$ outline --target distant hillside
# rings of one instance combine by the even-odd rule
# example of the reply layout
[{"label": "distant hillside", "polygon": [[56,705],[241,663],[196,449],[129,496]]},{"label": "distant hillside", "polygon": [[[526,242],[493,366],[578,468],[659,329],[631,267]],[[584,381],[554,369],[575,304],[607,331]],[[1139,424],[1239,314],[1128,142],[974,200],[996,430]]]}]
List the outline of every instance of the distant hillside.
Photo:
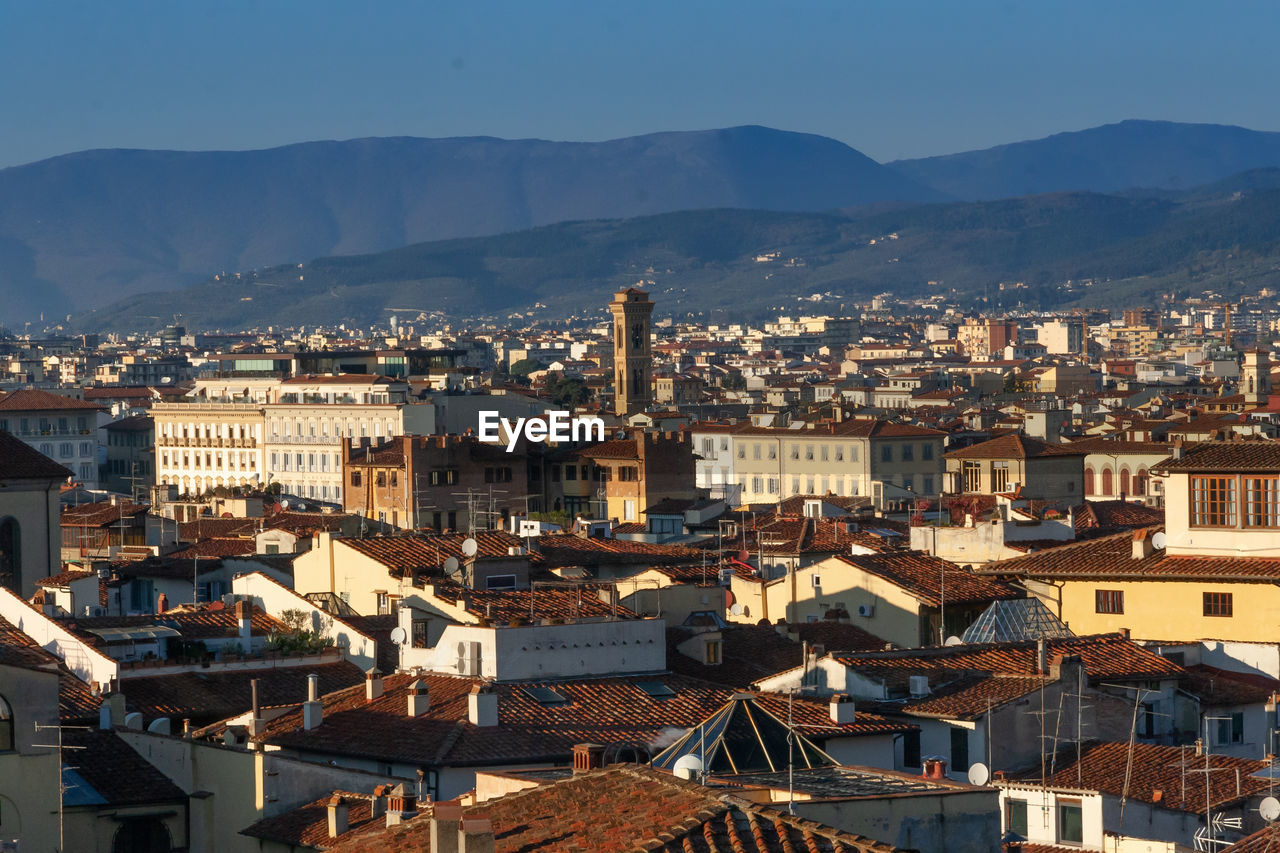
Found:
[{"label": "distant hillside", "polygon": [[310,143],[247,152],[87,151],[0,171],[0,323],[100,306],[134,293],[177,288],[217,273],[309,260],[313,257],[381,251],[424,241],[503,233],[561,221],[629,217],[680,210],[730,207],[816,211],[887,201],[931,201],[943,197],[832,139],[756,126],[699,132],[663,133],[598,143],[570,143],[533,140],[392,138]]},{"label": "distant hillside", "polygon": [[897,161],[887,164],[905,176],[957,199],[984,200],[1063,191],[1111,192],[1136,187],[1166,190],[1182,190],[1217,181],[1233,174],[1262,167],[1280,167],[1280,133],[1261,132],[1233,126],[1131,120],[1076,132],[1060,133],[1041,139],[1007,144],[987,149],[920,159]]},{"label": "distant hillside", "polygon": [[[371,255],[332,258],[260,271],[258,277],[217,281],[179,291],[134,297],[77,319],[78,328],[128,329],[148,324],[139,317],[181,312],[189,326],[206,329],[347,322],[358,326],[435,310],[461,318],[529,311],[549,318],[598,313],[614,288],[645,281],[664,315],[739,319],[771,312],[808,310],[810,294],[833,294],[816,310],[839,311],[842,303],[887,291],[907,297],[942,292],[993,305],[1051,307],[1076,303],[1119,307],[1147,303],[1163,292],[1231,288],[1228,282],[1280,286],[1280,190],[1239,191],[1250,179],[1225,181],[1226,194],[1189,193],[1186,200],[1092,194],[1057,194],[990,202],[919,206],[882,212],[844,215],[725,210],[680,212],[618,221],[567,223],[500,236],[433,242]],[[758,256],[777,252],[777,259],[761,262]]]}]

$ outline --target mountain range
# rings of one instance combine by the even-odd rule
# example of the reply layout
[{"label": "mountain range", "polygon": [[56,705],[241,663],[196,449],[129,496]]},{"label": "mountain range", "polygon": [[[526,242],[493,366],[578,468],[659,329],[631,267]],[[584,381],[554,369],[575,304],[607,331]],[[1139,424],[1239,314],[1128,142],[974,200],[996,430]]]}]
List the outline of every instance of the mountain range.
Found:
[{"label": "mountain range", "polygon": [[[859,240],[896,216],[936,222],[939,217],[999,215],[960,203],[1017,197],[1033,193],[1110,193],[1136,211],[1149,202],[1165,202],[1173,222],[1181,219],[1197,190],[1207,200],[1229,195],[1219,182],[1239,181],[1256,196],[1280,161],[1280,135],[1224,126],[1132,121],[974,152],[880,164],[842,143],[819,136],[754,127],[656,134],[598,143],[572,143],[535,140],[387,138],[308,143],[244,152],[88,151],[0,170],[0,324],[102,308],[102,319],[133,304],[160,316],[178,310],[179,297],[133,299],[143,293],[181,293],[188,284],[208,288],[216,273],[259,271],[258,295],[222,313],[231,318],[287,320],[265,308],[263,270],[305,264],[301,288],[289,286],[298,305],[325,303],[318,268],[357,277],[396,265],[399,282],[447,280],[447,289],[424,290],[405,284],[395,302],[442,301],[458,307],[516,309],[517,303],[468,292],[492,286],[513,246],[533,247],[520,256],[568,261],[581,241],[615,253],[609,268],[591,267],[611,283],[649,268],[634,259],[660,256],[645,235],[657,229],[658,246],[676,241],[679,259],[721,258],[720,249],[792,244],[758,231],[765,226],[810,234],[794,244],[810,253],[851,254]],[[930,264],[902,264],[877,279],[896,286],[983,278],[988,284],[1020,271],[1017,252],[1004,258],[982,233],[968,256],[988,255],[987,268],[971,268],[943,251]],[[775,274],[748,296],[756,302],[820,289],[811,265]],[[577,268],[537,273],[542,284],[514,282],[515,291],[555,298],[555,282],[582,281]],[[1109,231],[1071,218],[1080,235],[1097,231],[1096,242],[1071,252],[1103,251]],[[726,218],[725,208],[823,216]],[[744,227],[739,235],[716,235],[709,226]],[[1023,211],[1057,207],[1041,199],[1020,205]],[[1076,199],[1065,204],[1072,217],[1091,206]],[[328,282],[332,288],[355,286],[353,279]],[[376,288],[363,297],[386,306]],[[354,257],[386,252],[393,261]],[[1045,235],[1029,222],[1021,233]],[[429,257],[436,267],[410,268]]]}]

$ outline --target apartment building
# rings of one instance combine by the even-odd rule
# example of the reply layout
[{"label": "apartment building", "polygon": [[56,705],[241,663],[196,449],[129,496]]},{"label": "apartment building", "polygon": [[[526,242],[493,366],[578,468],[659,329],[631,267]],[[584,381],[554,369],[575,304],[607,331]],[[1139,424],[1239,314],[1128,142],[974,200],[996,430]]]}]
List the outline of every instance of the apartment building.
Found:
[{"label": "apartment building", "polygon": [[106,410],[94,403],[37,389],[22,389],[0,397],[0,431],[8,432],[39,452],[69,469],[78,482],[91,489],[98,488],[102,438],[99,428],[109,420]]},{"label": "apartment building", "polygon": [[969,318],[958,328],[957,338],[962,351],[973,358],[989,359],[998,358],[1006,346],[1017,341],[1017,326],[1015,322],[986,318]]},{"label": "apartment building", "polygon": [[773,503],[794,495],[874,496],[877,490],[884,499],[902,499],[917,495],[934,495],[942,484],[943,432],[922,427],[868,419],[821,425],[810,424],[800,429],[761,427],[742,428],[729,434],[732,447],[732,474],[741,490],[741,500],[746,503]]},{"label": "apartment building", "polygon": [[581,453],[582,458],[590,461],[601,474],[607,516],[625,522],[640,522],[647,508],[663,500],[691,500],[697,496],[692,442],[685,432],[637,432],[628,437],[609,441],[583,449]]}]

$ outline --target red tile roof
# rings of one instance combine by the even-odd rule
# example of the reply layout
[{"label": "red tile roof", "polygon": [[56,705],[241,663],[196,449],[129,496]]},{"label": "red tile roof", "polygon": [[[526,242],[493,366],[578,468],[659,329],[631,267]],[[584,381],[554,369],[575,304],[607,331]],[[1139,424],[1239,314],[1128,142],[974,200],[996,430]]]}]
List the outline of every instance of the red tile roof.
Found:
[{"label": "red tile roof", "polygon": [[1077,532],[1087,530],[1107,531],[1128,530],[1160,524],[1164,522],[1164,508],[1149,507],[1143,504],[1119,500],[1107,500],[1105,501],[1087,501],[1073,508],[1074,525]]},{"label": "red tile roof", "polygon": [[1272,823],[1232,845],[1222,849],[1220,853],[1277,853],[1280,849],[1280,823]]},{"label": "red tile roof", "polygon": [[[1214,808],[1231,805],[1266,792],[1270,782],[1253,776],[1268,767],[1267,761],[1238,758],[1222,755],[1208,755],[1208,767],[1224,772],[1199,773],[1183,772],[1182,768],[1204,768],[1206,756],[1196,756],[1193,746],[1178,747],[1139,743],[1093,741],[1083,745],[1078,764],[1074,747],[1059,752],[1055,762],[1055,771],[1046,781],[1049,786],[1096,791],[1118,797],[1127,791],[1128,798],[1167,809],[1195,813],[1202,812],[1206,804],[1206,775],[1209,780],[1208,798]],[[1010,781],[1040,784],[1039,768],[1010,776]]]},{"label": "red tile roof", "polygon": [[[393,577],[410,577],[426,574],[439,574],[444,563],[452,556],[462,563],[468,559],[461,549],[467,537],[464,533],[455,534],[357,538],[344,537],[335,541],[385,565]],[[477,531],[472,537],[478,545],[477,555],[483,557],[507,557],[510,548],[523,546],[525,541],[505,531]],[[539,558],[536,554],[529,554],[531,562],[537,562]]]},{"label": "red tile roof", "polygon": [[133,503],[126,500],[117,502],[103,501],[64,508],[60,517],[60,524],[64,527],[101,527],[119,523],[123,519],[133,518],[147,513],[149,509],[147,505]]},{"label": "red tile roof", "polygon": [[[491,821],[498,853],[556,849],[619,853],[642,850],[676,853],[894,853],[899,848],[789,815],[777,808],[756,803],[685,781],[651,768],[632,765],[614,765],[602,770],[578,774],[565,779],[517,792],[466,809],[463,820],[483,817]],[[430,819],[421,817],[388,829],[372,829],[332,848],[337,853],[382,853],[430,851]]]},{"label": "red tile roof", "polygon": [[[64,755],[65,763],[111,806],[118,807],[170,803],[185,803],[187,796],[183,791],[115,733],[94,728],[83,730],[68,728],[62,732],[62,742],[67,751]],[[77,791],[81,795],[89,792]]]},{"label": "red tile roof", "polygon": [[1201,664],[1186,667],[1187,676],[1182,689],[1201,698],[1202,705],[1209,707],[1218,707],[1244,705],[1261,705],[1269,700],[1272,695],[1280,692],[1280,681],[1261,674],[1240,673]]},{"label": "red tile roof", "polygon": [[70,470],[48,458],[8,432],[0,431],[0,480],[32,479],[61,481],[74,475]]},{"label": "red tile roof", "polygon": [[1022,459],[1064,456],[1083,456],[1087,452],[1072,445],[1052,444],[1017,433],[1013,433],[943,454],[945,459]]},{"label": "red tile roof", "polygon": [[[420,676],[429,688],[430,710],[418,718],[407,717],[407,694],[414,675],[398,674],[384,677],[384,695],[370,704],[362,686],[323,696],[323,724],[310,731],[303,731],[300,707],[270,721],[259,741],[313,753],[359,756],[378,760],[417,763],[426,766],[478,766],[539,762],[568,763],[575,743],[630,744],[645,750],[673,728],[691,728],[706,719],[728,702],[735,692],[726,687],[677,675],[632,676],[541,682],[498,683],[491,686],[498,696],[498,727],[480,728],[468,723],[468,695],[480,680],[430,673]],[[884,735],[910,730],[912,725],[861,712],[856,722],[838,726],[831,722],[826,701],[796,696],[794,710],[796,728],[819,743],[836,736]],[[786,719],[788,697],[777,694],[756,694],[761,706]],[[563,703],[541,704],[525,690],[546,686],[565,698]],[[653,680],[667,685],[676,694],[666,698],[651,697],[636,684]]]},{"label": "red tile roof", "polygon": [[[275,816],[258,821],[241,831],[243,835],[301,848],[327,850],[341,843],[366,833],[370,828],[385,828],[385,817],[372,817],[372,795],[341,791],[336,791],[319,799]],[[328,806],[335,796],[348,806],[348,831],[335,838],[329,836]],[[425,813],[430,813],[431,803],[418,801],[417,808]]]},{"label": "red tile roof", "polygon": [[868,651],[885,649],[886,642],[856,626],[831,620],[811,623],[796,623],[785,626],[787,631],[796,633],[796,640],[780,634],[773,625],[761,626],[732,625],[719,631],[721,642],[721,664],[707,665],[677,650],[679,644],[696,636],[697,632],[681,628],[668,628],[667,664],[674,672],[745,690],[755,682],[798,665],[802,660],[802,642],[822,646],[824,651]]},{"label": "red tile roof", "polygon": [[531,590],[507,590],[503,591],[472,589],[448,580],[434,580],[430,585],[434,597],[455,605],[462,604],[468,613],[498,623],[505,623],[513,620],[601,618],[630,619],[638,618],[633,611],[620,604],[612,605],[606,601],[610,587],[583,584],[574,588],[536,587]]},{"label": "red tile roof", "polygon": [[548,568],[572,566],[637,565],[678,564],[684,562],[701,562],[702,552],[691,548],[621,539],[586,538],[567,533],[555,533],[539,536],[535,544],[544,565]]},{"label": "red tile roof", "polygon": [[65,410],[102,411],[103,407],[86,401],[37,389],[21,389],[9,393],[0,398],[0,411],[61,411]]},{"label": "red tile roof", "polygon": [[[991,564],[980,571],[985,574],[1006,576],[1057,579],[1082,579],[1173,580],[1268,583],[1280,580],[1280,558],[1247,558],[1169,555],[1163,550],[1153,550],[1150,555],[1135,560],[1133,556],[1133,538],[1139,530],[1075,543]],[[1162,527],[1140,528],[1153,534]]]},{"label": "red tile roof", "polygon": [[920,552],[909,551],[862,555],[837,555],[835,559],[894,584],[930,607],[940,607],[944,594],[946,603],[977,603],[1003,599],[1024,597],[1022,592],[1001,581],[979,575],[954,563]]},{"label": "red tile roof", "polygon": [[1171,457],[1153,466],[1153,470],[1173,472],[1223,471],[1232,472],[1273,472],[1280,468],[1280,442],[1259,441],[1208,442],[1187,447],[1180,458]]}]

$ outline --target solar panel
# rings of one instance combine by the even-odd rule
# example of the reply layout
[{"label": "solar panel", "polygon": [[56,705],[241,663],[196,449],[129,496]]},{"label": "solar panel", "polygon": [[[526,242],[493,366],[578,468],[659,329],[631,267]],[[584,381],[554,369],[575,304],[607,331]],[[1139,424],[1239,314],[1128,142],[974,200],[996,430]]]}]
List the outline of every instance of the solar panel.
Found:
[{"label": "solar panel", "polygon": [[550,688],[544,687],[526,687],[521,690],[531,698],[543,705],[562,704],[568,702],[567,697]]},{"label": "solar panel", "polygon": [[661,682],[637,682],[635,686],[651,697],[656,698],[669,698],[675,696],[675,692],[665,684]]}]

